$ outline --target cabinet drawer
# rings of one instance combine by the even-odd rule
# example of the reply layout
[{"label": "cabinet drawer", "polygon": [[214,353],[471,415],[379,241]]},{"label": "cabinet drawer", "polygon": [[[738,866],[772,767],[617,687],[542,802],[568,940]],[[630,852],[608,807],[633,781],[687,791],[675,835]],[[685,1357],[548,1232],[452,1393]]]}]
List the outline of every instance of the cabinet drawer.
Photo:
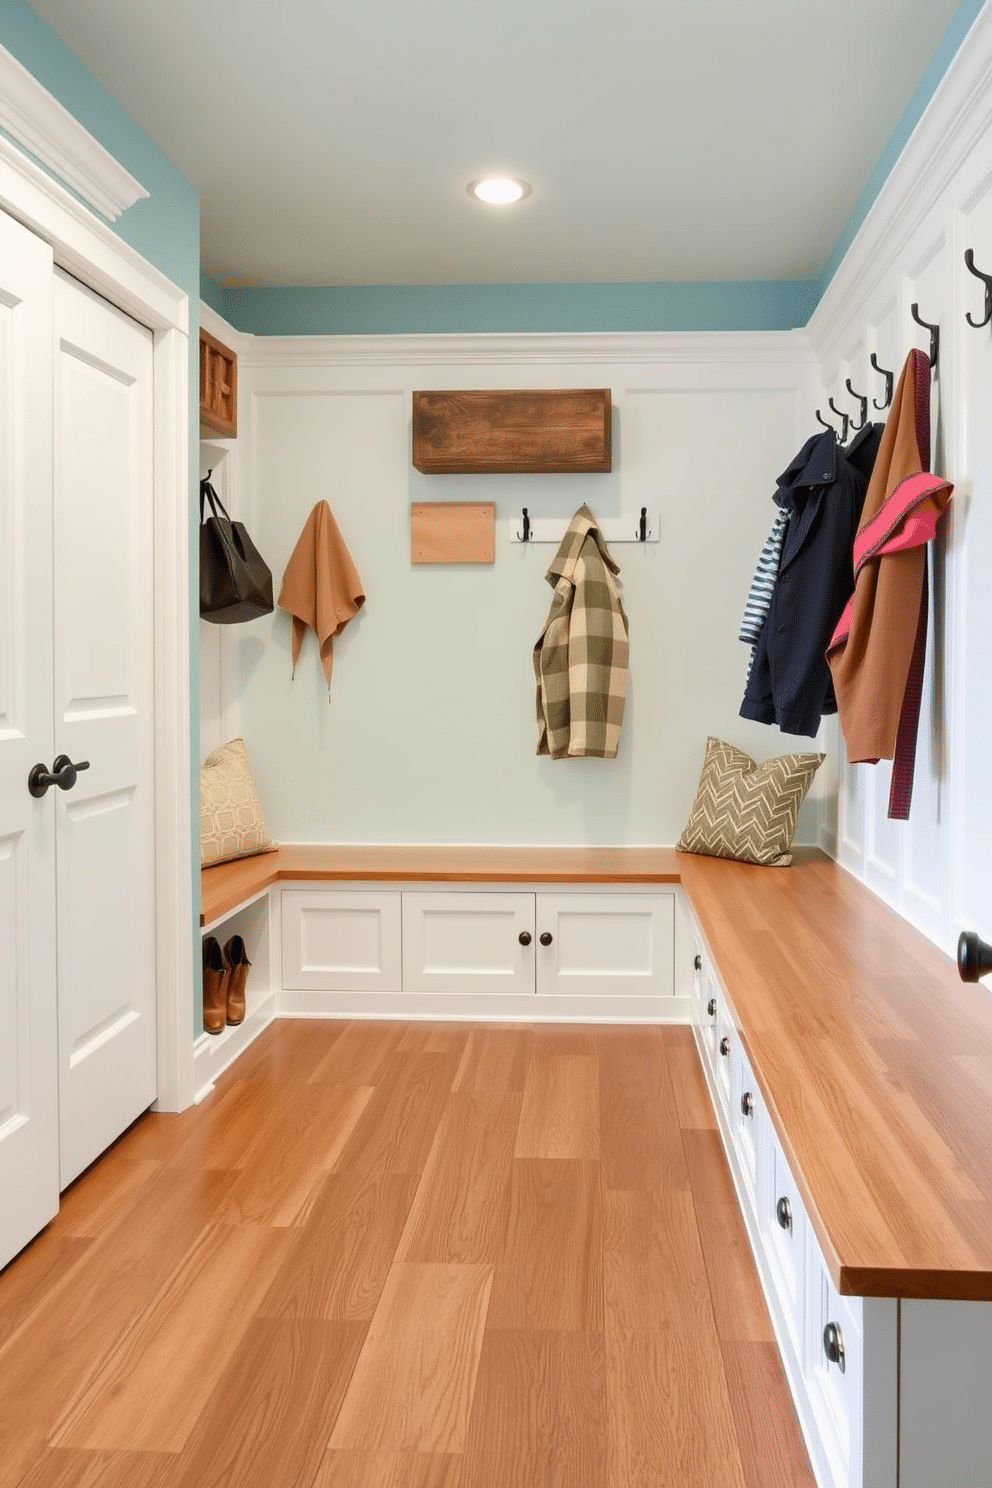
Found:
[{"label": "cabinet drawer", "polygon": [[770,1121],[766,1119],[763,1137],[764,1173],[759,1195],[759,1234],[780,1322],[792,1347],[797,1364],[802,1365],[805,1333],[806,1216],[801,1197]]},{"label": "cabinet drawer", "polygon": [[758,1133],[763,1117],[763,1107],[748,1059],[736,1035],[731,1051],[732,1083],[730,1117],[732,1141],[751,1204],[752,1213],[756,1212],[756,1199],[759,1137]]},{"label": "cabinet drawer", "polygon": [[483,992],[534,994],[535,906],[534,894],[466,891],[438,893],[403,892],[402,899],[403,952],[403,989],[408,992],[465,994]]},{"label": "cabinet drawer", "polygon": [[400,892],[301,890],[282,890],[282,986],[287,990],[314,990],[399,992],[401,985],[400,925]]},{"label": "cabinet drawer", "polygon": [[643,997],[653,999],[674,994],[674,938],[675,902],[673,894],[558,894],[542,892],[536,896],[536,950],[537,992],[555,995]]},{"label": "cabinet drawer", "polygon": [[860,1488],[862,1477],[863,1328],[861,1299],[838,1295],[811,1229],[807,1224],[806,1255],[806,1328],[804,1381],[823,1461],[830,1471],[830,1488]]}]

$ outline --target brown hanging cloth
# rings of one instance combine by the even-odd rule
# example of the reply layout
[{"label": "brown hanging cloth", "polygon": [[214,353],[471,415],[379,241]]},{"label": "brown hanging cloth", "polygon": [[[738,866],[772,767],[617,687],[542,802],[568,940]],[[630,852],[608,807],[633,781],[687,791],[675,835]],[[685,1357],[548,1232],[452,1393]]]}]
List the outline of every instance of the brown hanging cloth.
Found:
[{"label": "brown hanging cloth", "polygon": [[366,602],[363,585],[326,500],[321,500],[313,508],[287,564],[277,605],[293,616],[292,647],[293,677],[306,629],[311,627],[316,633],[329,696],[333,661],[332,648],[334,635],[338,635]]}]

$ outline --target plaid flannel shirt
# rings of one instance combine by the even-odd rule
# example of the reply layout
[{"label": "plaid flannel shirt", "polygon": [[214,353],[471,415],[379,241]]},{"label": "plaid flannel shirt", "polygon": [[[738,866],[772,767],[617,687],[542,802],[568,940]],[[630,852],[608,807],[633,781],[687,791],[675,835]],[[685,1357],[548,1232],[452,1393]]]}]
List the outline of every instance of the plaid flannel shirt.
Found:
[{"label": "plaid flannel shirt", "polygon": [[545,627],[534,648],[533,657],[537,689],[538,753],[558,758],[585,756],[614,758],[617,754],[625,704],[629,650],[627,621],[614,579],[620,570],[610,555],[592,512],[583,505],[575,515],[546,576],[556,591]]}]

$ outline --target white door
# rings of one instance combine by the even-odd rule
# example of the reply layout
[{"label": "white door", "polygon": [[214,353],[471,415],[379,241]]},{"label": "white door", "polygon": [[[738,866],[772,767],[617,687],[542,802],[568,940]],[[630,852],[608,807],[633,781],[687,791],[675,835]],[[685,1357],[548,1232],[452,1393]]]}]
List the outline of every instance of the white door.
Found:
[{"label": "white door", "polygon": [[36,800],[27,789],[28,774],[35,764],[52,764],[51,500],[52,398],[51,252],[48,246],[0,213],[0,1266],[5,1265],[58,1209],[55,875],[55,817],[50,795]]},{"label": "white door", "polygon": [[556,995],[658,999],[674,994],[674,894],[559,894],[541,892],[537,897],[537,992]]},{"label": "white door", "polygon": [[156,1094],[153,752],[152,333],[56,270],[54,284],[55,351],[54,525],[54,749],[74,763],[89,762],[69,791],[54,790],[57,832],[59,1087],[61,1185],[65,1187],[154,1100]]},{"label": "white door", "polygon": [[534,896],[528,892],[403,892],[402,897],[403,945],[403,990],[430,993],[498,993],[534,995]]}]

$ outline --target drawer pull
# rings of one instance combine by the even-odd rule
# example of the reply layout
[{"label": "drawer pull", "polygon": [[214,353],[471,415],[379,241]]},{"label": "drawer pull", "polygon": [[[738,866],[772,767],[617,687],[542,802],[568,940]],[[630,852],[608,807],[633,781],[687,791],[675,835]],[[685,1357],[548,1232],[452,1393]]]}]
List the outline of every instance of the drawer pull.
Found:
[{"label": "drawer pull", "polygon": [[525,947],[531,945],[532,937],[529,931],[524,930],[519,933],[518,939],[520,944]]},{"label": "drawer pull", "polygon": [[694,957],[694,968],[697,972],[702,969],[702,956],[697,953]]},{"label": "drawer pull", "polygon": [[710,1018],[715,1017],[717,1009],[716,998],[712,998],[708,1001],[707,1008],[707,1013]]},{"label": "drawer pull", "polygon": [[728,1057],[730,1053],[730,1041],[728,1036],[724,1035],[721,1039],[719,1045],[719,1051],[721,1056]]},{"label": "drawer pull", "polygon": [[785,1196],[779,1198],[776,1207],[776,1218],[780,1227],[791,1234],[793,1230],[793,1218],[790,1200]]},{"label": "drawer pull", "polygon": [[544,931],[539,938],[541,946],[547,947],[551,945],[553,940],[553,936],[550,932]]},{"label": "drawer pull", "polygon": [[753,1117],[754,1111],[754,1098],[752,1093],[748,1091],[744,1093],[741,1099],[741,1108],[742,1114],[746,1117]]},{"label": "drawer pull", "polygon": [[828,1323],[824,1329],[823,1336],[824,1351],[829,1362],[837,1364],[841,1372],[845,1373],[845,1354],[842,1329],[838,1324]]}]

